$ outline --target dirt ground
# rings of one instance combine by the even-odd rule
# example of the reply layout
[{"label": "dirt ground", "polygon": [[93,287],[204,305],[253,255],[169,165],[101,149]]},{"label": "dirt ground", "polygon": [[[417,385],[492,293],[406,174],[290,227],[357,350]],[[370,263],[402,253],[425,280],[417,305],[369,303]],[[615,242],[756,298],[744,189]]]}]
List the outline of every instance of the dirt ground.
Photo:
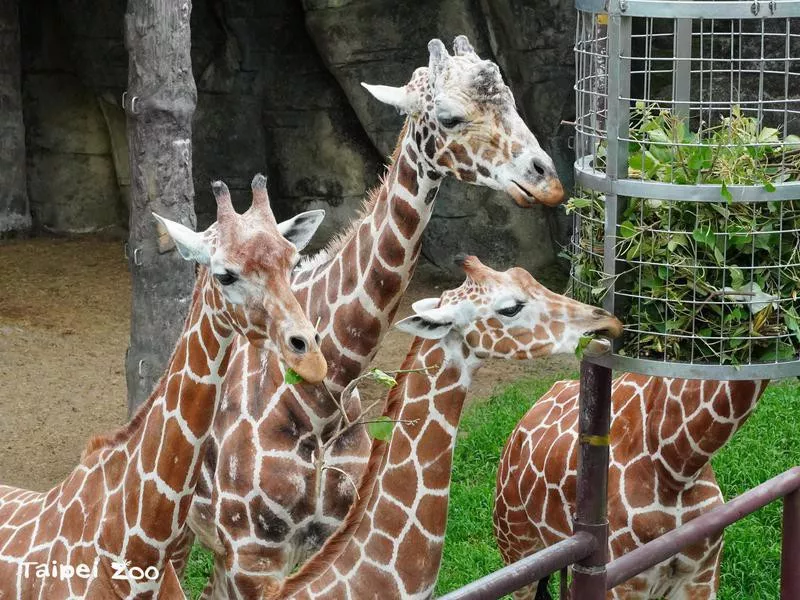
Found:
[{"label": "dirt ground", "polygon": [[[90,236],[71,239],[37,239],[0,242],[0,483],[42,491],[57,483],[73,468],[89,436],[117,428],[127,420],[124,361],[129,335],[130,284],[121,239],[104,236]],[[577,368],[577,363],[569,356],[533,362],[491,361],[479,372],[471,391],[471,398],[484,398],[498,387],[522,376],[544,376]],[[437,295],[458,282],[442,281],[441,270],[421,264],[401,307],[399,318],[409,314],[412,301]],[[398,368],[406,354],[410,341],[406,334],[394,331],[388,334],[374,364],[386,370]],[[362,391],[364,401],[380,391],[369,388]]]}]

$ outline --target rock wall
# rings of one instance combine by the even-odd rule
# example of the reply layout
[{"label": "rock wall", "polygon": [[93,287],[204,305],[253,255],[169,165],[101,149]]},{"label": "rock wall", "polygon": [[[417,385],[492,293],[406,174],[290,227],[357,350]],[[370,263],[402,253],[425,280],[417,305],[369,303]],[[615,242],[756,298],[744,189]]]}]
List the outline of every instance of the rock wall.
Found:
[{"label": "rock wall", "polygon": [[[121,38],[121,14],[118,23],[114,11],[102,10],[101,3],[49,0],[22,3],[23,90],[27,151],[28,189],[34,224],[42,229],[58,232],[86,232],[110,228],[128,222],[117,179],[109,130],[100,104],[103,93],[116,83],[113,77],[102,77],[97,72],[100,64],[113,64],[103,45],[103,40]],[[118,69],[114,75],[121,76],[123,86],[127,71]],[[127,60],[124,50],[121,56]]]},{"label": "rock wall", "polygon": [[20,50],[19,15],[16,0],[0,0],[0,237],[11,232],[28,229],[31,222],[27,196],[25,166],[25,143],[22,108],[20,69]]},{"label": "rock wall", "polygon": [[[214,204],[208,182],[219,177],[227,181],[240,208],[248,203],[249,181],[257,170],[268,173],[272,202],[279,219],[308,208],[326,208],[329,214],[317,240],[323,240],[351,218],[368,189],[376,184],[402,125],[400,116],[372,98],[359,86],[361,81],[394,85],[405,83],[415,68],[427,63],[427,40],[439,36],[449,45],[455,35],[466,32],[482,56],[496,59],[515,93],[521,112],[544,147],[553,154],[563,180],[571,181],[571,159],[561,118],[572,118],[572,57],[573,15],[570,3],[516,0],[410,0],[399,3],[389,0],[194,0],[192,13],[193,67],[198,93],[193,142],[197,224],[205,227],[214,217]],[[30,202],[36,226],[61,231],[84,231],[125,224],[128,174],[124,121],[117,103],[126,83],[127,57],[122,37],[122,21],[126,0],[27,0],[22,4],[23,88]],[[434,217],[427,231],[423,253],[434,262],[450,269],[453,254],[472,252],[499,266],[517,262],[534,269],[555,260],[554,239],[563,235],[561,211],[541,208],[519,210],[502,194],[448,180],[440,192]]]}]

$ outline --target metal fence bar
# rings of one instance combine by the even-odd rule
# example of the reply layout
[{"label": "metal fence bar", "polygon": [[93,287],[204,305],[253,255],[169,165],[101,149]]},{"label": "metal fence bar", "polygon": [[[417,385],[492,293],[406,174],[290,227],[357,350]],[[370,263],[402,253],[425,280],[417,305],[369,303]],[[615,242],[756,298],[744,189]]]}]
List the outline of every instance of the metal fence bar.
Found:
[{"label": "metal fence bar", "polygon": [[781,600],[791,600],[800,598],[800,491],[796,490],[785,496],[783,512],[783,531],[781,565]]},{"label": "metal fence bar", "polygon": [[[784,544],[794,545],[793,555],[787,557],[788,551],[784,549],[784,560],[793,562],[790,571],[794,570],[795,581],[791,581],[786,585],[795,585],[798,581],[798,552],[800,541],[796,533],[800,531],[800,515],[797,511],[797,491],[800,487],[800,467],[794,467],[705,514],[613,561],[608,565],[607,590],[614,587],[680,552],[683,548],[721,531],[729,525],[741,519],[777,499],[793,492],[795,497],[792,501],[795,511],[789,517],[789,527],[794,536],[793,541],[784,540]],[[795,599],[800,596],[795,595],[784,597]]]},{"label": "metal fence bar", "polygon": [[437,600],[494,600],[532,583],[536,582],[552,573],[593,553],[595,549],[595,540],[589,533],[581,532],[569,538],[532,555],[524,558],[452,592],[442,596]]},{"label": "metal fence bar", "polygon": [[573,531],[590,533],[595,540],[595,552],[573,565],[573,588],[574,598],[582,600],[604,600],[606,596],[606,567],[608,552],[607,490],[608,486],[609,437],[611,414],[611,386],[612,374],[610,369],[591,362],[592,358],[610,354],[610,345],[606,343],[592,342],[585,352],[584,359],[581,364],[579,421],[579,449],[577,471],[577,491],[576,512],[573,523]]}]

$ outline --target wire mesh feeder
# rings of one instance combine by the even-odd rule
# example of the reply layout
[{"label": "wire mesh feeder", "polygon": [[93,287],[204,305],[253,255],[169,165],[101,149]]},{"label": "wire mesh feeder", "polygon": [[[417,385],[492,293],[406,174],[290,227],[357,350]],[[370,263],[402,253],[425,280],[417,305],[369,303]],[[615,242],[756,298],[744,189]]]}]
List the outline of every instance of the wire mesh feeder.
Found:
[{"label": "wire mesh feeder", "polygon": [[776,0],[769,2],[617,0],[575,0],[578,11],[576,43],[576,190],[566,207],[575,216],[571,245],[571,295],[581,300],[606,306],[626,323],[626,336],[616,345],[611,365],[622,370],[668,376],[723,379],[778,378],[800,374],[800,18],[800,1]]}]

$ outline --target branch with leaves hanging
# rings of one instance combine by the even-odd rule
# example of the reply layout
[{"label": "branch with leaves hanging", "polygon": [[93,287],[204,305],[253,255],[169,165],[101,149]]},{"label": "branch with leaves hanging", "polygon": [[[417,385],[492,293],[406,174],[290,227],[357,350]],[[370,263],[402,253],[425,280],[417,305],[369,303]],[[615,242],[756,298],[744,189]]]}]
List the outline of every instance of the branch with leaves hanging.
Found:
[{"label": "branch with leaves hanging", "polygon": [[[384,415],[375,418],[361,417],[354,421],[350,421],[344,408],[347,404],[360,383],[367,380],[373,380],[390,389],[398,385],[395,375],[419,372],[428,372],[438,370],[440,365],[434,365],[415,369],[403,369],[386,372],[376,368],[372,369],[353,379],[343,390],[338,399],[324,383],[325,389],[340,411],[340,419],[335,432],[317,451],[315,457],[317,492],[321,492],[322,478],[322,473],[327,469],[335,470],[345,475],[357,493],[357,485],[348,474],[343,470],[325,463],[324,457],[337,440],[357,426],[366,426],[368,434],[374,439],[387,442],[391,439],[395,424],[400,423],[411,425],[415,424],[417,420],[394,420]],[[303,378],[292,369],[287,367],[284,380],[291,385],[304,382]],[[367,414],[384,399],[378,399],[362,410],[361,415]]]}]

